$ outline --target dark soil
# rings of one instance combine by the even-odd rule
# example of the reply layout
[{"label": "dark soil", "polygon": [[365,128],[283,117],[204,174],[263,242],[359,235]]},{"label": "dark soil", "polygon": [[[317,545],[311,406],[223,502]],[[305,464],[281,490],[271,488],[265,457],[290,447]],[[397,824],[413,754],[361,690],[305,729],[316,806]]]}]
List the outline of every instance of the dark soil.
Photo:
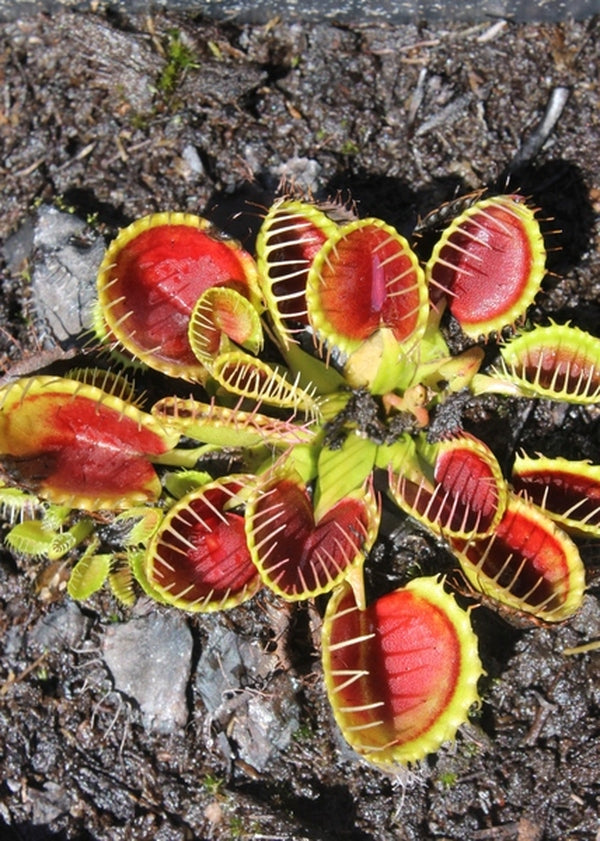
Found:
[{"label": "dark soil", "polygon": [[[519,25],[497,21],[475,25],[343,26],[281,22],[258,28],[185,17],[62,14],[7,23],[2,27],[0,237],[8,240],[2,278],[0,354],[6,369],[23,356],[35,370],[53,341],[36,319],[28,283],[37,254],[19,263],[11,237],[45,204],[69,209],[107,238],[129,220],[155,210],[182,209],[207,215],[251,246],[252,234],[283,177],[321,198],[337,194],[356,202],[361,215],[378,215],[407,233],[438,204],[483,186],[532,194],[556,230],[550,276],[532,312],[537,321],[567,320],[600,336],[600,171],[600,31],[596,20],[556,25]],[[145,604],[127,612],[105,593],[78,609],[67,600],[54,579],[39,586],[40,564],[3,553],[0,566],[0,757],[0,837],[8,839],[156,839],[272,839],[368,841],[431,839],[543,841],[593,841],[600,838],[599,652],[563,653],[600,636],[597,571],[600,545],[585,540],[581,551],[589,568],[590,590],[580,614],[561,627],[518,629],[484,606],[472,612],[486,669],[481,710],[455,743],[397,780],[363,764],[343,745],[326,705],[317,646],[319,610],[284,607],[263,597],[221,619],[182,618],[185,634],[191,632],[191,669],[185,696],[187,722],[166,733],[149,725],[131,695],[117,691],[106,665],[109,629],[147,612],[168,615],[172,612]],[[462,419],[508,460],[516,446],[600,462],[599,410],[487,399],[469,402]],[[226,632],[273,658],[267,671],[249,666],[236,691],[246,702],[220,719],[208,714],[197,670],[213,640]],[[408,562],[431,571],[449,566],[444,551],[391,511],[389,532],[368,561],[372,586],[392,585]],[[290,703],[252,762],[239,731],[254,710],[280,696]],[[541,150],[538,127],[554,88],[568,88],[567,104]],[[286,715],[296,717],[293,739],[280,740]]]}]

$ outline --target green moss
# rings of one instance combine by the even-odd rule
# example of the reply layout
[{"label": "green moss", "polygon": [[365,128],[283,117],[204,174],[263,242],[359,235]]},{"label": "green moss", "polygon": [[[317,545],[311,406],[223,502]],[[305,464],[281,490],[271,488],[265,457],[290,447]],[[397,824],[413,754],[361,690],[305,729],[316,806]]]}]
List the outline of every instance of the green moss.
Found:
[{"label": "green moss", "polygon": [[438,779],[440,784],[443,788],[448,789],[454,787],[457,781],[457,774],[450,771],[446,771],[441,774]]},{"label": "green moss", "polygon": [[242,817],[237,815],[233,815],[229,822],[229,827],[232,839],[237,839],[242,838],[246,834],[244,827],[244,821]]},{"label": "green moss", "polygon": [[479,753],[480,749],[479,745],[472,741],[464,741],[462,748],[462,754],[467,757],[471,758],[475,756]]},{"label": "green moss", "polygon": [[314,728],[310,722],[304,722],[296,729],[292,735],[293,740],[297,742],[305,742],[309,741],[314,737],[315,733]]},{"label": "green moss", "polygon": [[360,150],[358,145],[354,141],[350,139],[346,139],[342,144],[340,148],[340,152],[341,154],[353,156],[359,153]]},{"label": "green moss", "polygon": [[164,94],[169,95],[175,91],[180,80],[185,71],[197,68],[199,65],[193,52],[183,39],[179,30],[171,29],[168,33],[168,39],[165,49],[166,63],[157,81],[157,89]]},{"label": "green moss", "polygon": [[224,784],[224,780],[220,777],[214,776],[211,774],[207,774],[204,778],[202,782],[203,787],[207,792],[213,796],[219,794]]}]

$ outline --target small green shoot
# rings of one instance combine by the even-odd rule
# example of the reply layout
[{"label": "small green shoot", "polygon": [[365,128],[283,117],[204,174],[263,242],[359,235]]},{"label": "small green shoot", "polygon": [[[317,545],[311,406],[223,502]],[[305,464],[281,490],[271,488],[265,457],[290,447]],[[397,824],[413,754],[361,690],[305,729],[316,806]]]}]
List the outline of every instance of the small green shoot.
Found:
[{"label": "small green shoot", "polygon": [[168,33],[168,38],[165,50],[166,56],[166,63],[159,77],[157,84],[158,90],[167,96],[173,94],[179,82],[187,70],[198,68],[199,65],[193,52],[184,39],[180,31],[172,28]]}]

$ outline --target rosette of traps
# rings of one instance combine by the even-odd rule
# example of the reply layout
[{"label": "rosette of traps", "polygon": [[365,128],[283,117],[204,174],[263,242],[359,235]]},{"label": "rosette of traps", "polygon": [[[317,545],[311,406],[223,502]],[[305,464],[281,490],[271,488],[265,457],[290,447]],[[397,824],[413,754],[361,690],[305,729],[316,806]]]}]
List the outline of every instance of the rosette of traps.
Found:
[{"label": "rosette of traps", "polygon": [[[161,604],[195,613],[236,609],[265,591],[286,602],[325,597],[322,637],[323,680],[335,717],[348,743],[369,762],[388,770],[422,758],[453,737],[479,699],[478,682],[483,670],[468,606],[480,597],[533,621],[555,623],[571,617],[582,601],[586,578],[576,539],[597,535],[600,528],[600,467],[587,461],[518,454],[508,476],[490,445],[464,430],[459,419],[450,432],[435,436],[431,422],[458,391],[595,405],[600,394],[600,340],[570,325],[530,326],[525,318],[544,277],[546,252],[536,209],[516,194],[472,198],[442,229],[426,260],[395,228],[378,218],[359,219],[346,208],[282,197],[266,213],[256,241],[256,257],[201,217],[175,212],[155,213],[128,226],[110,243],[98,274],[94,367],[13,380],[0,390],[0,501],[11,524],[6,541],[15,553],[64,562],[71,569],[68,591],[73,598],[89,598],[107,580],[115,597],[130,605],[140,591]],[[365,568],[380,533],[383,506],[398,517],[408,517],[449,552],[469,586],[468,594],[452,595],[449,576],[400,574],[391,592],[372,593],[365,585]],[[462,352],[451,354],[445,332],[449,319],[463,335]],[[483,359],[496,345],[498,357],[484,368]]]}]

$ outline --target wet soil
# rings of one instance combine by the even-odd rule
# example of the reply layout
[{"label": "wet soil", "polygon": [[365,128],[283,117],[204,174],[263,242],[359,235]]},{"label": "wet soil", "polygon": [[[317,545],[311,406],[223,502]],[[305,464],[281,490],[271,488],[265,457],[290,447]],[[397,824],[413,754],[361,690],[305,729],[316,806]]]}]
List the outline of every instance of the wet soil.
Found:
[{"label": "wet soil", "polygon": [[[361,215],[379,215],[408,234],[429,211],[463,193],[484,188],[520,190],[540,204],[554,238],[549,277],[532,312],[537,321],[569,321],[600,336],[599,144],[600,140],[600,30],[595,19],[551,25],[518,25],[496,19],[476,25],[342,26],[274,21],[263,27],[206,21],[197,16],[129,16],[100,13],[32,17],[2,25],[0,235],[5,242],[0,309],[0,355],[5,369],[24,357],[34,370],[57,343],[36,315],[30,282],[36,251],[20,256],[13,237],[45,205],[67,209],[85,222],[90,240],[153,210],[178,209],[205,214],[248,245],[282,178],[319,197],[337,195],[355,202]],[[149,616],[163,618],[172,612],[143,602],[127,611],[104,592],[78,608],[66,599],[56,567],[40,582],[41,564],[3,552],[0,563],[0,837],[10,839],[156,839],[289,839],[317,841],[415,841],[419,839],[493,839],[523,841],[593,841],[600,837],[599,653],[564,653],[600,637],[597,575],[600,544],[580,540],[591,586],[580,614],[559,628],[518,628],[484,605],[472,611],[485,669],[481,708],[454,743],[406,774],[387,776],[361,762],[339,738],[325,699],[317,643],[322,605],[287,608],[265,595],[221,618],[183,618],[191,639],[183,718],[161,729],[150,723],[132,687],[125,691],[107,665],[111,628]],[[518,447],[600,461],[599,410],[483,398],[458,408],[467,427],[486,439],[505,462]],[[367,561],[371,588],[393,587],[412,563],[426,572],[449,569],[449,558],[436,543],[391,510],[383,512],[388,531]],[[212,666],[221,698],[210,701],[207,651],[225,651],[236,638],[241,660]],[[567,102],[547,138],[539,126],[549,103],[563,87]]]}]

